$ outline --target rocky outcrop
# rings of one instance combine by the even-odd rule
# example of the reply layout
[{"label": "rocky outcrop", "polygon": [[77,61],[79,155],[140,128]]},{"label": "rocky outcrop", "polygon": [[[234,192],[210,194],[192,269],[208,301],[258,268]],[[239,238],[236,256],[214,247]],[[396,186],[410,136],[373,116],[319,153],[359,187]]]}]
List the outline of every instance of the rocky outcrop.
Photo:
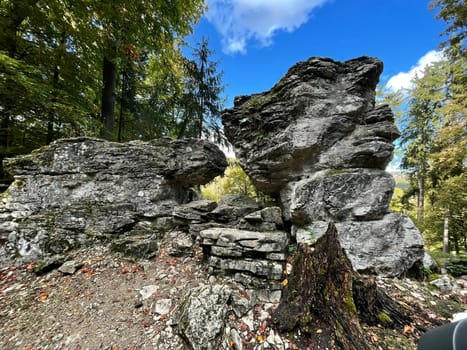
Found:
[{"label": "rocky outcrop", "polygon": [[236,156],[259,190],[269,194],[278,194],[283,187],[289,183],[321,169],[364,168],[384,169],[391,159],[393,148],[392,141],[398,137],[399,133],[393,121],[393,115],[388,106],[375,107],[374,101],[376,84],[383,67],[379,60],[366,57],[343,62],[337,62],[330,59],[313,58],[295,65],[288,72],[269,92],[247,96],[236,97],[234,108],[225,111],[222,118],[228,140],[234,145]]},{"label": "rocky outcrop", "polygon": [[392,176],[384,171],[392,156],[394,147],[392,143],[399,135],[390,109],[387,105],[375,106],[375,88],[383,67],[381,61],[367,56],[343,62],[338,62],[324,58],[311,58],[292,67],[282,79],[270,90],[264,93],[237,97],[233,108],[225,111],[222,117],[228,139],[233,144],[240,163],[259,190],[279,199],[285,221],[292,224],[292,232],[297,234],[297,241],[308,240],[310,236],[320,236],[315,228],[331,220],[335,221],[339,231],[339,238],[356,270],[398,276],[423,258],[423,244],[421,236],[410,220],[402,215],[390,214],[389,205],[394,187]]},{"label": "rocky outcrop", "polygon": [[[355,221],[349,220],[336,222],[340,242],[350,259],[355,270],[365,273],[374,273],[384,276],[388,275],[393,276],[401,275],[411,269],[415,262],[420,261],[420,249],[422,249],[422,259],[423,257],[423,242],[421,234],[410,219],[404,215],[397,213],[390,213],[377,220]],[[296,239],[300,242],[314,242],[325,233],[329,222],[316,220],[311,224],[295,228]]]},{"label": "rocky outcrop", "polygon": [[137,252],[144,250],[149,257],[157,247],[154,241],[160,233],[173,227],[172,213],[174,206],[191,201],[190,187],[205,183],[223,172],[227,164],[223,153],[214,145],[206,141],[190,139],[182,140],[161,139],[148,142],[134,141],[122,144],[89,138],[77,138],[60,140],[29,155],[6,160],[5,167],[14,177],[15,181],[3,195],[0,207],[0,239],[2,243],[0,254],[1,259],[17,258],[34,259],[39,257],[63,252],[91,242],[111,239],[116,241],[113,247]]},{"label": "rocky outcrop", "polygon": [[203,285],[191,290],[180,307],[177,323],[180,336],[184,339],[191,349],[196,350],[215,350],[221,348],[222,335],[225,325],[225,321],[229,308],[227,303],[233,291],[225,284],[209,284]]},{"label": "rocky outcrop", "polygon": [[[274,291],[280,289],[286,257],[286,253],[289,241],[289,235],[283,228],[282,214],[280,207],[268,207],[260,210],[257,203],[248,197],[240,195],[227,195],[219,200],[219,204],[205,200],[195,201],[175,207],[173,212],[175,222],[196,237],[202,248],[212,274],[230,277],[247,288],[265,288],[269,291]],[[179,239],[174,239],[175,243]]]},{"label": "rocky outcrop", "polygon": [[201,241],[201,245],[205,247],[205,251],[209,259],[209,263],[212,273],[233,275],[236,281],[245,284],[249,287],[267,286],[277,290],[282,280],[285,260],[285,254],[288,243],[288,236],[286,232],[280,231],[263,232],[242,230],[231,228],[213,228],[201,231],[200,235]]}]

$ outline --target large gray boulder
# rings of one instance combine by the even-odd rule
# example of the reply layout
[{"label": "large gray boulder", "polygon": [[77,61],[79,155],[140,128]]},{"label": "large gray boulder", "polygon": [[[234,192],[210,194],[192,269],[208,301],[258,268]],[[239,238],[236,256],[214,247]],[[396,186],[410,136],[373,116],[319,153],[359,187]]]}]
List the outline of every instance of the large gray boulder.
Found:
[{"label": "large gray boulder", "polygon": [[423,243],[420,233],[404,215],[390,215],[389,204],[394,188],[394,179],[385,170],[393,155],[393,142],[399,135],[391,110],[387,105],[375,106],[375,89],[383,68],[382,62],[375,58],[363,57],[343,62],[339,62],[326,58],[313,57],[304,62],[296,63],[271,90],[258,94],[236,97],[233,108],[224,112],[222,117],[227,137],[233,145],[240,163],[259,190],[279,199],[285,221],[292,226],[292,231],[301,240],[309,228],[334,220],[338,228],[341,241],[355,269],[387,275],[400,275],[423,259]]},{"label": "large gray boulder", "polygon": [[289,184],[288,190],[293,194],[288,204],[289,212],[296,224],[314,220],[334,220],[338,221],[349,220],[370,220],[379,219],[389,212],[388,205],[393,194],[394,182],[393,176],[383,170],[375,169],[360,169],[326,170],[317,172],[308,178]]},{"label": "large gray boulder", "polygon": [[[134,141],[127,143],[117,143],[89,138],[59,140],[28,155],[9,159],[4,162],[5,167],[14,177],[15,181],[1,197],[0,210],[0,260],[23,259],[35,259],[46,255],[61,253],[69,249],[98,240],[108,240],[130,235],[156,239],[158,231],[169,229],[174,207],[190,200],[190,187],[206,183],[223,172],[227,165],[224,154],[214,145],[206,141],[190,139],[182,140],[161,139],[148,142]],[[148,247],[154,248],[154,243],[148,242]]]},{"label": "large gray boulder", "polygon": [[350,61],[338,62],[323,58],[311,58],[307,61],[298,63],[292,67],[282,79],[270,90],[264,93],[237,97],[233,108],[225,111],[222,117],[228,139],[234,145],[235,153],[244,169],[248,173],[259,190],[269,194],[278,194],[284,185],[320,169],[363,168],[384,169],[392,157],[393,146],[392,142],[400,135],[394,123],[393,114],[388,106],[375,107],[375,88],[383,68],[382,62],[374,58],[362,57]]},{"label": "large gray boulder", "polygon": [[[335,223],[341,245],[345,250],[355,270],[365,273],[394,276],[402,275],[414,265],[414,261],[419,261],[421,251],[423,256],[423,240],[419,231],[408,217],[399,213],[388,213],[378,220],[358,221],[348,220]],[[295,227],[296,241],[313,243],[326,232],[329,222],[317,220],[308,225]]]},{"label": "large gray boulder", "polygon": [[189,349],[198,350],[214,350],[221,349],[222,336],[225,325],[226,317],[229,310],[228,302],[233,291],[225,284],[221,284],[213,284],[203,285],[191,290],[182,303],[177,313],[176,321],[178,334],[184,339]]}]

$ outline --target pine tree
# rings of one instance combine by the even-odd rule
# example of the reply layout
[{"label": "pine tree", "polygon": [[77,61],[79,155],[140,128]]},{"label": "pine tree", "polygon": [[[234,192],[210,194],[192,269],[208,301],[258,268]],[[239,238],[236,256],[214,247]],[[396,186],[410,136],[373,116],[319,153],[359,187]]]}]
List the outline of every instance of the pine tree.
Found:
[{"label": "pine tree", "polygon": [[222,81],[223,72],[218,71],[218,62],[210,60],[213,53],[209,48],[208,39],[204,38],[197,45],[192,54],[193,58],[185,60],[186,79],[185,84],[185,90],[182,96],[182,113],[177,136],[178,138],[189,137],[201,138],[203,134],[214,136],[217,142],[221,143],[224,139],[221,131],[220,116],[224,101],[221,95],[224,89]]}]

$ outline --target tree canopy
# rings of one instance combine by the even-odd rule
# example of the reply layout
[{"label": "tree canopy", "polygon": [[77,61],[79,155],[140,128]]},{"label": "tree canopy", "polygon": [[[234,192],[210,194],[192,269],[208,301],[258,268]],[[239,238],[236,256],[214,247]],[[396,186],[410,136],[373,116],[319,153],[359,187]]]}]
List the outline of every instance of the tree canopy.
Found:
[{"label": "tree canopy", "polygon": [[[165,1],[127,0],[110,1],[66,0],[0,0],[0,159],[24,153],[62,137],[83,136],[101,136],[111,140],[148,139],[163,136],[200,136],[199,130],[218,124],[210,121],[210,116],[217,119],[222,108],[222,73],[217,72],[217,64],[212,59],[207,40],[203,40],[193,51],[192,57],[185,59],[182,49],[185,45],[184,38],[190,34],[205,9],[204,0]],[[5,175],[0,167],[0,179],[5,180]]]}]

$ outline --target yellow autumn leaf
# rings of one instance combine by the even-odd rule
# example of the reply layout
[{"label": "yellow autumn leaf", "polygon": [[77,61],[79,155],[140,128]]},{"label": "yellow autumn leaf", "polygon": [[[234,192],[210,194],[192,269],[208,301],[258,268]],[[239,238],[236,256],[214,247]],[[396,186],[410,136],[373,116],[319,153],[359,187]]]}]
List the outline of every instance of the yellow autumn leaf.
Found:
[{"label": "yellow autumn leaf", "polygon": [[284,286],[287,286],[288,284],[288,279],[284,279],[282,282],[283,287]]}]

